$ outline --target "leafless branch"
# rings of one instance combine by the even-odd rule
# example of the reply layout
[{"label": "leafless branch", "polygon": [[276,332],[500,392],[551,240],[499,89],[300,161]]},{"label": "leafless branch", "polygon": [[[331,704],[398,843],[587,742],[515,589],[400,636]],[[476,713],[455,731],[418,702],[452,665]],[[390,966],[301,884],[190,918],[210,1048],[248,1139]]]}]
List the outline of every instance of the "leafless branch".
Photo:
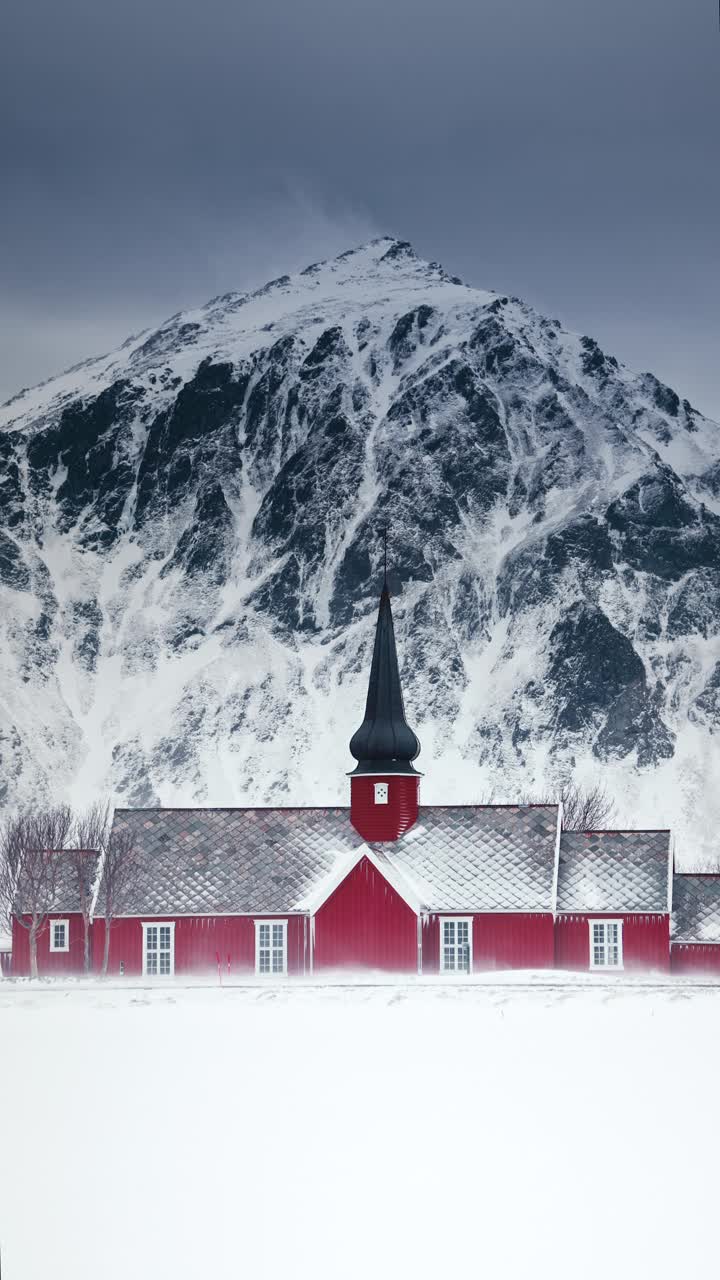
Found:
[{"label": "leafless branch", "polygon": [[616,818],[616,805],[604,786],[599,784],[586,788],[572,781],[564,783],[556,792],[542,795],[529,795],[522,798],[522,803],[551,804],[560,801],[563,807],[563,829],[570,831],[594,831],[606,829]]}]

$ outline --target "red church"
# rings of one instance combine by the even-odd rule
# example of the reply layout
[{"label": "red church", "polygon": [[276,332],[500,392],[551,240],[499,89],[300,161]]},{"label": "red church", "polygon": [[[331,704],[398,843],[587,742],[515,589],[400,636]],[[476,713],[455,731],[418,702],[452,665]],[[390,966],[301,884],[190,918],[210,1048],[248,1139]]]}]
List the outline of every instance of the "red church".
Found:
[{"label": "red church", "polygon": [[[236,978],[255,975],[261,980],[342,970],[456,977],[489,970],[557,968],[580,971],[720,972],[720,877],[674,874],[669,831],[563,832],[561,805],[419,806],[418,740],[405,718],[388,585],[381,595],[364,721],[349,743],[356,765],[350,776],[350,808],[257,808],[116,810],[112,838],[133,849],[134,872],[131,889],[109,926],[108,973],[152,979],[214,971]],[[58,891],[38,941],[40,974],[83,972],[83,922],[76,896],[60,875]],[[90,929],[91,969],[100,973],[107,927],[102,871],[99,866]],[[13,975],[29,974],[28,931],[17,918],[13,922]]]}]

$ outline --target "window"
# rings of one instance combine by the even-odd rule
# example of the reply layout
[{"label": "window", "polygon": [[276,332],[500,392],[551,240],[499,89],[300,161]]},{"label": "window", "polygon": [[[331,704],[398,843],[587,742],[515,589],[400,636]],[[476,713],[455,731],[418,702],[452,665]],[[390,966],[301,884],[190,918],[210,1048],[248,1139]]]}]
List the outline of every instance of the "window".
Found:
[{"label": "window", "polygon": [[267,921],[255,920],[256,944],[256,961],[255,970],[258,975],[287,974],[287,921]]},{"label": "window", "polygon": [[388,804],[388,783],[374,783],[374,788],[375,804]]},{"label": "window", "polygon": [[50,952],[69,952],[69,924],[68,920],[54,919],[50,921]]},{"label": "window", "polygon": [[622,920],[591,920],[589,924],[590,934],[590,968],[612,968],[621,969],[623,965],[622,942]]},{"label": "window", "polygon": [[143,923],[143,976],[172,976],[174,972],[174,923]]},{"label": "window", "polygon": [[472,968],[472,918],[441,918],[440,925],[441,929],[440,950],[440,972],[463,972],[470,973]]}]

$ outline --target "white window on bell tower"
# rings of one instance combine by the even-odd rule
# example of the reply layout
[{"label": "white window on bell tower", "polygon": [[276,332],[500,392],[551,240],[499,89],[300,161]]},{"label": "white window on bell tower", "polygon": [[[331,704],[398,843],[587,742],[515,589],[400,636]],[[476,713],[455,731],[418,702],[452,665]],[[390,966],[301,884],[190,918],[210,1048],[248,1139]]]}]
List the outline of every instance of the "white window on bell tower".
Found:
[{"label": "white window on bell tower", "polygon": [[388,784],[385,782],[379,782],[374,784],[374,796],[376,804],[388,804]]}]

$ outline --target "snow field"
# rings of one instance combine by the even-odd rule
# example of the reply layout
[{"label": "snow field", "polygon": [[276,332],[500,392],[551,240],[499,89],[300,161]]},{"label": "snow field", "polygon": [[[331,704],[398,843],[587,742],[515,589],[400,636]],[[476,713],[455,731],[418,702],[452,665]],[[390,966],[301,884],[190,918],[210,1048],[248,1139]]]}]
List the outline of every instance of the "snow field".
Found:
[{"label": "snow field", "polygon": [[223,989],[56,989],[9,983],[0,986],[0,1094],[3,1104],[0,1210],[3,1274],[9,1280],[109,1280],[260,1276],[344,1280],[455,1275],[494,1277],[662,1277],[709,1274],[715,1254],[716,1189],[712,1167],[720,1112],[717,1061],[720,991],[481,987],[411,987]]}]

